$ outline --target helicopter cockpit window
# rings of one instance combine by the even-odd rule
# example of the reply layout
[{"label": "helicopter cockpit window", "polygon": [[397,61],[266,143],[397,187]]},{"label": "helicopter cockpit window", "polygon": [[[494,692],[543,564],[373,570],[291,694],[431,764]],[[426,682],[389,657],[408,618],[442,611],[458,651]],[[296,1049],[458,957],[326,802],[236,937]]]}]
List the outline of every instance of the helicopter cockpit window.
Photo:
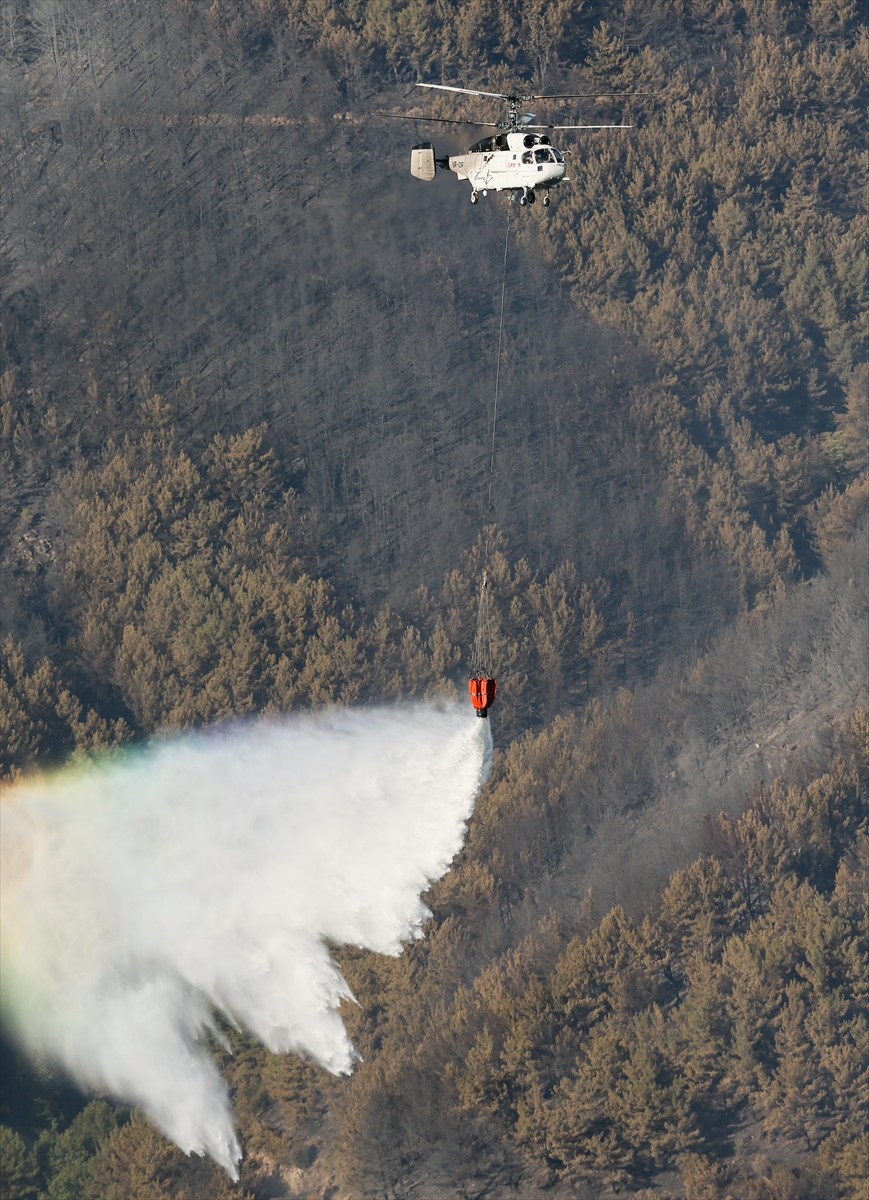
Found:
[{"label": "helicopter cockpit window", "polygon": [[559,163],[564,163],[565,161],[563,153],[559,150],[553,147],[552,152],[555,158],[555,161]]},{"label": "helicopter cockpit window", "polygon": [[536,163],[547,163],[555,161],[552,152],[547,148],[545,149],[537,149],[534,153]]},{"label": "helicopter cockpit window", "polygon": [[527,151],[522,154],[522,158],[521,160],[523,164],[529,164],[533,162],[533,151]]}]

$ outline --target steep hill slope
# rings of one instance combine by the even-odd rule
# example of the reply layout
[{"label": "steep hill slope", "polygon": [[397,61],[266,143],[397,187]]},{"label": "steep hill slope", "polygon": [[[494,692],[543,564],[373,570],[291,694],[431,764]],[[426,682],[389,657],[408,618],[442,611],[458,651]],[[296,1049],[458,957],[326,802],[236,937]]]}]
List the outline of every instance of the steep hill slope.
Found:
[{"label": "steep hill slope", "polygon": [[[866,27],[851,0],[717,0],[694,6],[579,1],[212,0],[12,0],[2,8],[2,458],[0,721],[3,775],[236,714],[444,692],[463,686],[488,517],[500,694],[492,719],[497,758],[461,854],[432,894],[429,936],[397,960],[336,947],[361,1004],[345,1013],[364,1058],[352,1080],[336,1082],[297,1057],[274,1058],[238,1030],[222,1068],[232,1088],[248,1162],[241,1186],[257,1196],[610,1195],[617,1189],[703,1198],[860,1197],[867,1129],[849,1117],[865,1110],[866,784],[865,679],[869,410],[866,359]],[[16,1061],[0,1147],[5,1181],[25,1195],[241,1195],[207,1163],[184,1159],[135,1113],[75,1097]],[[592,95],[573,106],[539,105],[541,119],[630,117],[634,133],[576,137],[569,190],[523,214],[496,196],[473,208],[453,178],[421,184],[407,174],[407,148],[425,137],[459,148],[442,126],[385,121],[379,110],[492,120],[496,108],[410,90],[416,79]],[[506,215],[511,215],[493,514],[485,506]],[[654,89],[625,105],[600,92]]]}]

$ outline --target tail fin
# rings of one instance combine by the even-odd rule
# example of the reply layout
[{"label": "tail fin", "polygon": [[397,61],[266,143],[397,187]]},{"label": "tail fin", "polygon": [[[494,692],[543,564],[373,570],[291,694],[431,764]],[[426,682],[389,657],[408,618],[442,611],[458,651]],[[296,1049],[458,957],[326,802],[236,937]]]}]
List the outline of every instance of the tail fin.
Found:
[{"label": "tail fin", "polygon": [[411,174],[415,177],[429,182],[435,178],[436,168],[435,151],[431,142],[419,144],[413,147],[411,153]]}]

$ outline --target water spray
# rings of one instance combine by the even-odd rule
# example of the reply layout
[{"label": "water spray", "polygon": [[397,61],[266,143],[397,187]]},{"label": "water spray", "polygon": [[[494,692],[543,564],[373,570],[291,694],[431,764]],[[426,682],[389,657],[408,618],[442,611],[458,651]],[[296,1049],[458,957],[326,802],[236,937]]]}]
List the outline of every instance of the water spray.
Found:
[{"label": "water spray", "polygon": [[151,743],[120,758],[22,782],[6,790],[2,807],[2,884],[0,938],[3,1016],[24,1048],[59,1064],[84,1088],[141,1105],[165,1134],[186,1152],[208,1153],[235,1178],[240,1151],[225,1085],[207,1047],[217,1013],[254,1034],[274,1053],[303,1053],[334,1074],[351,1072],[356,1056],[337,1009],[351,991],[327,948],[327,940],[397,955],[405,943],[420,936],[429,915],[420,894],[446,870],[462,843],[469,816],[492,757],[488,723],[475,720],[463,704],[349,710],[238,725]]}]

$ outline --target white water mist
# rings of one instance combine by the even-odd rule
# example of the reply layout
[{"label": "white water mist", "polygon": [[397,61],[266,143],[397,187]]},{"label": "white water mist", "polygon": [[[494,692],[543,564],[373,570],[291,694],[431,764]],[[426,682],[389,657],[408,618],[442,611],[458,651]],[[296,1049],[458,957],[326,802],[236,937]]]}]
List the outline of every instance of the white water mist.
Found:
[{"label": "white water mist", "polygon": [[464,706],[412,704],[401,708],[350,710],[231,727],[155,743],[122,759],[16,785],[7,791],[2,808],[2,971],[4,1012],[24,1046],[61,1064],[82,1086],[140,1104],[181,1149],[209,1154],[236,1178],[240,1152],[226,1088],[203,1042],[215,1008],[259,1037],[273,1052],[303,1052],[334,1073],[350,1072],[355,1054],[336,1009],[349,990],[323,939],[397,955],[403,942],[418,936],[427,914],[419,893],[444,872],[457,849],[492,755],[488,727]]}]

